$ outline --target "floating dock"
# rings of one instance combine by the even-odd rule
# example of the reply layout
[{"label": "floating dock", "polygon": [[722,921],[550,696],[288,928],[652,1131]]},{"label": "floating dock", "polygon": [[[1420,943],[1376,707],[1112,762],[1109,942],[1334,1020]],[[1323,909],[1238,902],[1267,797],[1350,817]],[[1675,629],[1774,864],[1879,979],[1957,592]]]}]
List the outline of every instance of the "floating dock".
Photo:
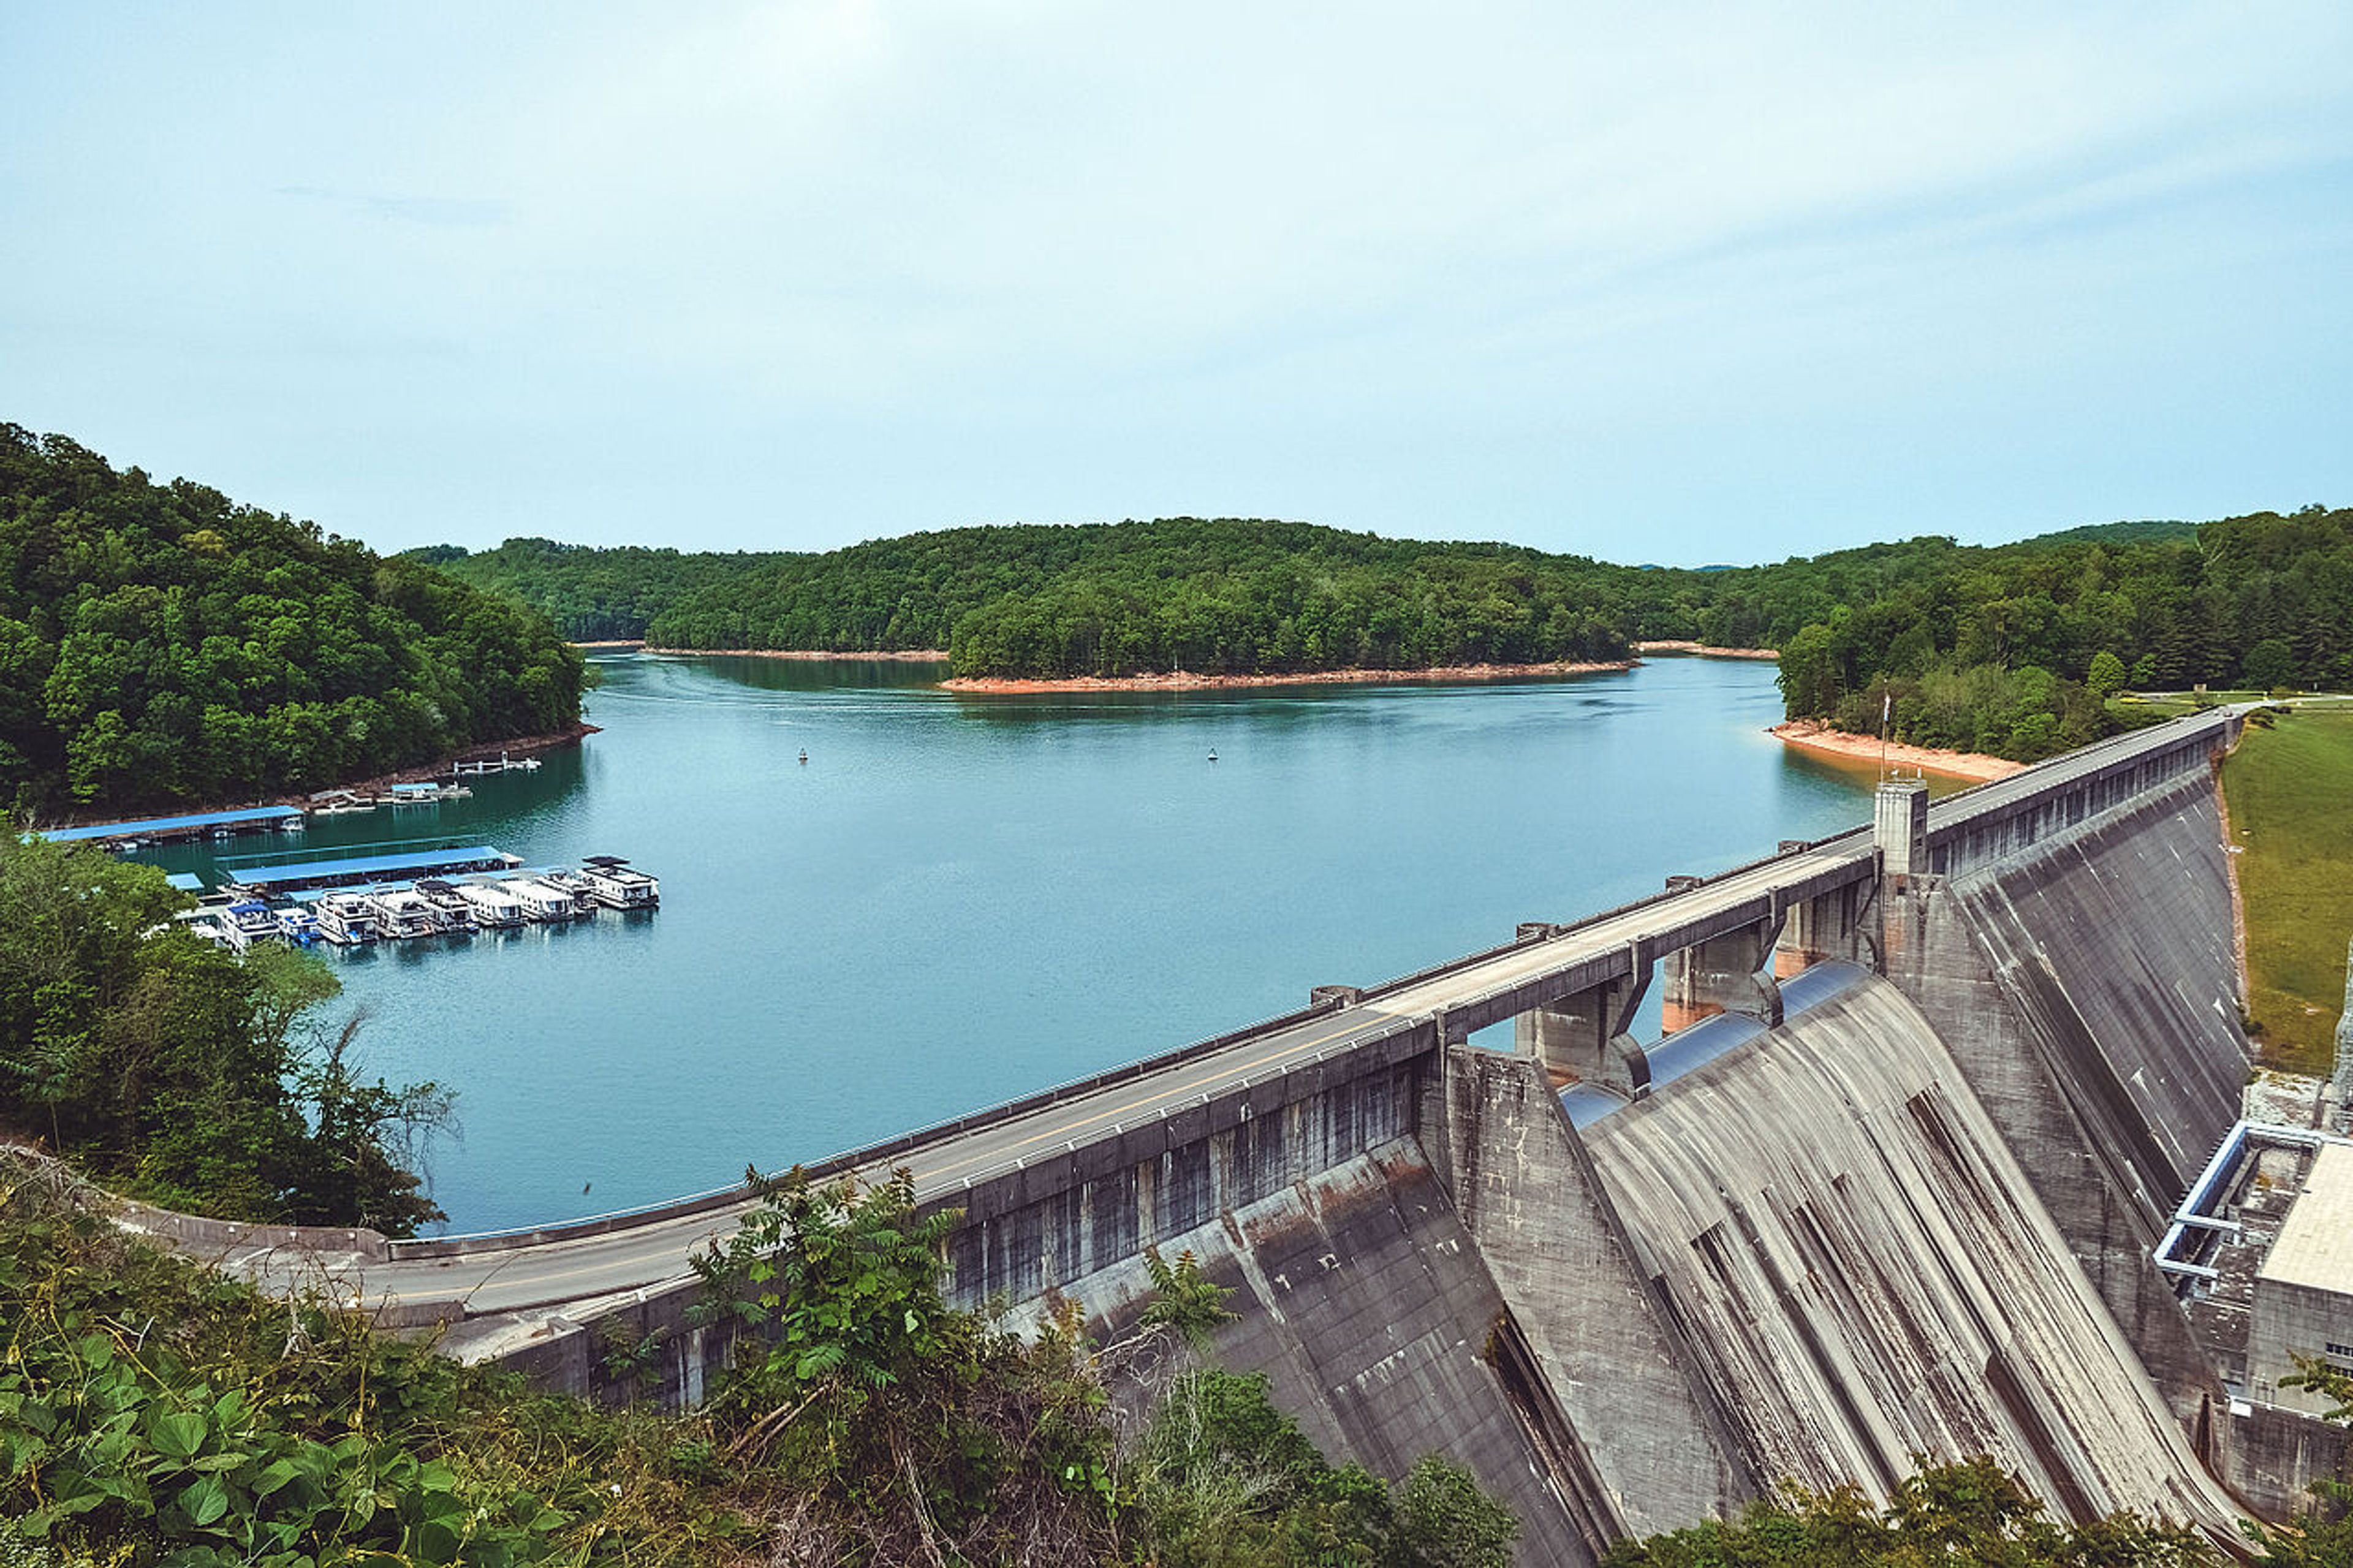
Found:
[{"label": "floating dock", "polygon": [[301,831],[305,813],[292,806],[265,806],[41,830],[42,836],[57,842],[93,842],[118,847],[210,837],[227,837],[240,832],[269,831]]},{"label": "floating dock", "polygon": [[248,868],[229,873],[229,888],[255,896],[288,895],[301,891],[353,887],[393,880],[512,870],[522,865],[522,858],[486,845],[462,847]]}]

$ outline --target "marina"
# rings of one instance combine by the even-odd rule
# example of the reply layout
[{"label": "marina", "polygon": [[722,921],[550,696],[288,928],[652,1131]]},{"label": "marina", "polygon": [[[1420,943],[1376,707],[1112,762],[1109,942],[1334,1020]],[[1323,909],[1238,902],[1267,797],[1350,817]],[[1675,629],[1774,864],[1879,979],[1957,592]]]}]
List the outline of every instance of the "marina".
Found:
[{"label": "marina", "polygon": [[[470,860],[496,859],[496,868],[353,884],[290,886],[284,878],[233,882],[178,917],[195,933],[240,953],[260,943],[340,948],[577,922],[608,910],[628,913],[659,908],[659,880],[617,857],[596,856],[578,868],[557,867],[524,870],[515,858],[487,848]],[[381,870],[385,863],[428,858],[394,855],[290,868],[347,877],[354,867]]]}]

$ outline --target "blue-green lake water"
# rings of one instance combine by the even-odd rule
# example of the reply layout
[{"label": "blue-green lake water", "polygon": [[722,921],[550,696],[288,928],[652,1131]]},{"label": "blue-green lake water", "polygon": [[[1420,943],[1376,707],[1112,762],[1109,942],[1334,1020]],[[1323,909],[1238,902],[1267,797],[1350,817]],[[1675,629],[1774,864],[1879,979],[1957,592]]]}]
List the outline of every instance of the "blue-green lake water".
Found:
[{"label": "blue-green lake water", "polygon": [[[1673,658],[1624,674],[1537,681],[980,699],[940,692],[930,666],[607,656],[588,715],[603,731],[535,771],[478,780],[470,801],[314,820],[302,847],[490,842],[539,865],[620,854],[661,878],[659,913],[332,953],[372,1071],[455,1087],[462,1131],[432,1150],[433,1189],[458,1230],[517,1226],[655,1201],[870,1141],[1302,1005],[1314,984],[1368,984],[1510,939],[1520,921],[1572,919],[1657,889],[1665,874],[1715,870],[1865,819],[1868,780],[1788,752],[1763,731],[1780,713],[1771,665]],[[285,842],[247,837],[217,847],[225,858],[269,858]],[[157,857],[176,868],[211,868],[206,851]]]}]

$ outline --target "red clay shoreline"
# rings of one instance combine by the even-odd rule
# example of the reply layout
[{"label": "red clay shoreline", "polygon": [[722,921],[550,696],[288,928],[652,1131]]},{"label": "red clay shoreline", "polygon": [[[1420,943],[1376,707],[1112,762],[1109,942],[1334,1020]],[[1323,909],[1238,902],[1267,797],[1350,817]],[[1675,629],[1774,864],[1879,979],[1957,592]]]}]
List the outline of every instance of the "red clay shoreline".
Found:
[{"label": "red clay shoreline", "polygon": [[1559,662],[1508,665],[1481,664],[1403,669],[1358,668],[1285,673],[1216,675],[1182,671],[1115,678],[1095,677],[1046,678],[958,677],[939,683],[942,689],[966,695],[1023,695],[1083,691],[1141,691],[1251,689],[1301,685],[1392,683],[1401,681],[1461,681],[1625,672],[1638,660],[1599,662]]},{"label": "red clay shoreline", "polygon": [[737,657],[803,660],[946,662],[950,655],[944,649],[853,651],[758,648],[671,648],[628,643],[616,643],[608,646],[640,646],[647,654],[674,657]]},{"label": "red clay shoreline", "polygon": [[1693,657],[1778,662],[1778,655],[1776,649],[1760,647],[1735,647],[1704,644],[1687,639],[1652,639],[1634,642],[1633,647],[1638,654],[1662,654]]},{"label": "red clay shoreline", "polygon": [[[2027,764],[1995,756],[1891,742],[1883,751],[1887,763],[1954,778],[1983,783],[2006,777],[2022,770]],[[1882,742],[1875,737],[1835,731],[1810,720],[1799,720],[1770,727],[1767,731],[1788,746],[1852,762],[1877,763],[1883,755]]]}]

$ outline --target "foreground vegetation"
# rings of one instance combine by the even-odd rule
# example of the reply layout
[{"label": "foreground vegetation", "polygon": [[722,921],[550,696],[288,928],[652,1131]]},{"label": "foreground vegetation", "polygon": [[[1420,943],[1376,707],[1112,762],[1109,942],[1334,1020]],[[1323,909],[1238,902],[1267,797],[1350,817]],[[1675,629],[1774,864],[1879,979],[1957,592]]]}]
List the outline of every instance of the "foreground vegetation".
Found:
[{"label": "foreground vegetation", "polygon": [[1890,709],[1896,740],[2031,761],[2108,734],[2119,724],[2108,700],[2126,687],[2353,687],[2353,512],[2309,508],[2202,524],[2108,524],[1984,549],[1929,537],[1752,567],[1680,570],[1622,566],[1500,544],[1406,542],[1295,523],[1223,520],[961,529],[865,543],[820,555],[757,556],[589,550],[521,540],[478,557],[438,549],[446,568],[561,616],[577,632],[638,627],[659,647],[877,652],[943,647],[962,676],[1118,677],[1180,668],[1213,675],[1620,659],[1638,638],[1778,648],[1788,714],[1871,731]]},{"label": "foreground vegetation", "polygon": [[[1064,1321],[1025,1342],[940,1300],[937,1223],[915,1220],[903,1180],[864,1194],[787,1178],[739,1241],[705,1260],[707,1321],[762,1329],[704,1410],[680,1416],[609,1411],[530,1392],[507,1376],[462,1367],[307,1302],[289,1309],[126,1238],[22,1163],[0,1163],[0,1524],[21,1542],[47,1542],[57,1563],[214,1565],[631,1563],[1155,1563],[1166,1568],[1320,1563],[1373,1568],[1502,1568],[1517,1526],[1455,1466],[1428,1458],[1393,1488],[1353,1466],[1331,1467],[1268,1401],[1265,1381],[1195,1363],[1149,1387],[1142,1425],[1123,1426],[1108,1392],[1119,1368]],[[1168,1267],[1151,1332],[1180,1337],[1216,1321],[1219,1294],[1183,1259]]]},{"label": "foreground vegetation", "polygon": [[327,1027],[319,1012],[340,987],[327,965],[310,954],[265,946],[239,958],[171,925],[171,914],[190,903],[153,868],[125,862],[82,845],[58,844],[0,828],[0,1131],[39,1139],[94,1178],[170,1206],[237,1220],[367,1226],[398,1236],[439,1215],[414,1175],[414,1137],[447,1118],[449,1098],[432,1083],[396,1089],[362,1076],[353,1053],[353,1026]]},{"label": "foreground vegetation", "polygon": [[244,505],[185,479],[160,486],[135,468],[121,471],[69,440],[0,424],[0,805],[45,822],[66,814],[239,800],[312,788],[428,761],[478,743],[559,731],[578,721],[583,664],[534,612],[453,582],[417,562],[380,558],[357,542]]},{"label": "foreground vegetation", "polygon": [[[532,1392],[506,1374],[463,1367],[311,1302],[274,1302],[122,1235],[48,1171],[0,1157],[0,1562],[60,1568],[610,1563],[667,1568],[733,1563],[1150,1564],[1156,1568],[1503,1568],[1517,1525],[1456,1466],[1427,1458],[1397,1484],[1325,1460],[1268,1400],[1266,1382],[1191,1358],[1133,1357],[1089,1343],[1067,1316],[1026,1341],[945,1306],[938,1294],[941,1221],[916,1218],[903,1176],[867,1193],[786,1177],[736,1239],[702,1259],[704,1328],[756,1331],[702,1410],[681,1415],[605,1409]],[[1730,1521],[1618,1545],[1610,1568],[1966,1563],[2048,1568],[2185,1568],[2222,1559],[2191,1536],[2126,1515],[2076,1528],[2053,1523],[1996,1467],[1981,1461],[1924,1469],[1879,1509],[1853,1492],[1791,1493]],[[1159,1347],[1199,1342],[1224,1315],[1221,1292],[1183,1258],[1155,1267],[1160,1292],[1142,1329]],[[2341,1520],[2251,1533],[2250,1547],[2276,1568],[2343,1564],[2353,1538]],[[614,1342],[607,1366],[643,1364],[647,1348]],[[2342,1373],[2315,1373],[2343,1402]]]},{"label": "foreground vegetation", "polygon": [[2274,709],[2259,715],[2222,769],[2246,929],[2250,1024],[2267,1066],[2323,1078],[2331,1070],[2335,1026],[2346,1003],[2347,941],[2353,936],[2353,710]]}]

